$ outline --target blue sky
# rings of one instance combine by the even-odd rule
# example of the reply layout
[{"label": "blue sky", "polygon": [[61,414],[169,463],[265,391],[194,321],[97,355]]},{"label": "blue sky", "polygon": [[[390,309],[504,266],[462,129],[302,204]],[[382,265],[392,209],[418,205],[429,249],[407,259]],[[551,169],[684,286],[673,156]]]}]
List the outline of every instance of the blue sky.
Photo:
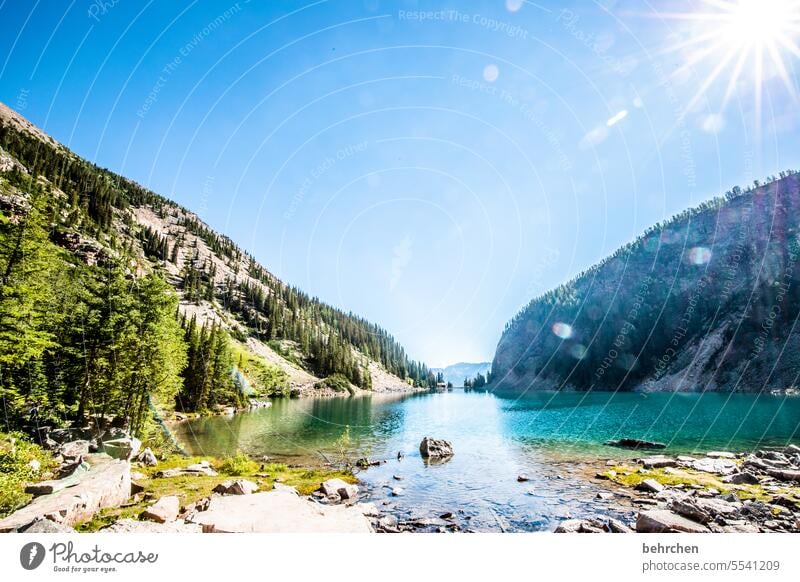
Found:
[{"label": "blue sky", "polygon": [[[734,186],[798,165],[797,104],[772,63],[766,63],[759,109],[751,65],[747,64],[722,108],[730,74],[722,73],[698,99],[692,99],[721,60],[713,55],[690,64],[698,44],[668,52],[664,48],[700,34],[694,23],[659,16],[659,12],[707,10],[698,2],[524,2],[520,0],[453,2],[376,1],[218,2],[48,1],[0,3],[0,98],[85,158],[132,178],[198,212],[211,226],[231,236],[279,277],[331,303],[374,320],[393,332],[412,355],[433,365],[490,359],[506,321],[534,296],[569,279],[655,223]],[[793,82],[795,61],[786,54],[785,67]]]}]

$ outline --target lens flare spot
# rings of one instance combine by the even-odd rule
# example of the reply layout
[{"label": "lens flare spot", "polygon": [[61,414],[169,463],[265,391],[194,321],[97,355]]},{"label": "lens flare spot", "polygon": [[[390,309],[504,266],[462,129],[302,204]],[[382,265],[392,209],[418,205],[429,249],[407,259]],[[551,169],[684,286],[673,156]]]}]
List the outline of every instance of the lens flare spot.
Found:
[{"label": "lens flare spot", "polygon": [[694,247],[688,251],[688,261],[690,264],[698,266],[707,264],[710,262],[712,255],[711,249],[704,247]]},{"label": "lens flare spot", "polygon": [[587,351],[585,346],[581,344],[574,344],[570,349],[570,353],[573,358],[578,359],[583,359]]},{"label": "lens flare spot", "polygon": [[564,339],[568,339],[572,337],[573,333],[573,328],[568,324],[562,322],[558,322],[553,324],[551,329],[554,334],[560,338]]},{"label": "lens flare spot", "polygon": [[486,66],[483,70],[483,77],[485,81],[492,83],[498,79],[499,75],[499,70],[497,66],[492,64]]}]

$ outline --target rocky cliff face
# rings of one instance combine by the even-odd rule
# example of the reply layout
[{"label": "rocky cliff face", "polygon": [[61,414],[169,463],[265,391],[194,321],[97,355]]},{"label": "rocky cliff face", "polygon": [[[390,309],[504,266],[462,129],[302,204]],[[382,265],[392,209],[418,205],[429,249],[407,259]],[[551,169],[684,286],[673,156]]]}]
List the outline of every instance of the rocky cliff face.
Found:
[{"label": "rocky cliff face", "polygon": [[499,390],[523,391],[545,389],[675,391],[741,391],[754,392],[786,389],[795,385],[800,374],[800,337],[798,327],[800,278],[798,224],[800,205],[800,185],[797,175],[789,171],[777,179],[742,192],[739,188],[648,230],[643,236],[570,282],[535,299],[509,323],[500,340],[492,366],[491,386]]}]

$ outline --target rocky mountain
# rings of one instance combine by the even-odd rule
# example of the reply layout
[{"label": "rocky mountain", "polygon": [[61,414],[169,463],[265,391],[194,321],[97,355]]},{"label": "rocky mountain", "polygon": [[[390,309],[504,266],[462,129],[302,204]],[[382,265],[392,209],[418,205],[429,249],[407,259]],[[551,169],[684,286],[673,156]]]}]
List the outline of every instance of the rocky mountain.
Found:
[{"label": "rocky mountain", "polygon": [[479,374],[486,376],[491,368],[491,362],[471,363],[461,362],[442,368],[432,368],[431,371],[435,374],[442,374],[445,382],[451,383],[455,387],[463,386],[465,379],[471,380]]},{"label": "rocky mountain", "polygon": [[[281,393],[299,395],[364,390],[382,391],[408,390],[427,385],[434,380],[426,366],[407,357],[403,349],[386,330],[351,313],[345,313],[279,280],[231,239],[212,230],[196,214],[126,178],[80,158],[16,112],[0,102],[0,224],[4,253],[0,266],[9,271],[19,263],[15,240],[23,241],[32,231],[26,224],[36,209],[49,242],[60,250],[51,252],[34,240],[50,264],[62,265],[53,271],[89,268],[88,279],[102,278],[103,270],[122,269],[130,282],[157,272],[178,295],[178,317],[187,334],[189,367],[194,359],[205,368],[202,341],[208,347],[221,345],[223,333],[233,345],[224,358],[233,361],[233,375],[240,387],[280,386]],[[41,367],[44,386],[60,377],[51,360],[58,351],[58,324],[46,321],[39,336],[42,346],[13,360],[21,376],[25,365]],[[8,318],[15,318],[30,306],[11,294],[0,297],[6,303]],[[1,389],[13,392],[20,402],[37,400],[12,381]],[[32,286],[23,265],[18,276],[21,292]],[[77,288],[71,300],[83,302],[83,290]],[[194,371],[182,371],[186,383]],[[77,388],[65,387],[66,398]],[[76,350],[64,348],[70,358]],[[20,328],[19,318],[10,323]]]},{"label": "rocky mountain", "polygon": [[753,392],[781,390],[795,386],[800,372],[800,332],[796,323],[800,309],[800,243],[798,225],[800,214],[800,186],[797,174],[790,171],[743,190],[737,187],[723,195],[647,230],[642,236],[564,285],[533,300],[508,323],[495,352],[490,383],[494,389],[518,392],[533,390],[737,391]]}]

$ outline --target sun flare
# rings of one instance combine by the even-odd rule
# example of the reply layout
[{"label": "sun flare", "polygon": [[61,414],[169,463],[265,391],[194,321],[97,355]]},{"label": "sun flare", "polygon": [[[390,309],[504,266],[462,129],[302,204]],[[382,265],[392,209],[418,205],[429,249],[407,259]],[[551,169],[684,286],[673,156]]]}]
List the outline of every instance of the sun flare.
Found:
[{"label": "sun flare", "polygon": [[791,61],[800,57],[800,50],[796,42],[800,27],[800,0],[703,0],[704,8],[695,12],[659,13],[660,18],[680,20],[694,25],[690,32],[691,38],[667,48],[667,52],[685,51],[689,56],[675,74],[681,74],[705,62],[711,63],[711,70],[706,74],[699,88],[687,105],[687,110],[692,108],[706,93],[713,83],[727,75],[727,84],[720,109],[724,109],[731,97],[739,80],[750,74],[753,85],[756,103],[756,113],[760,112],[765,69],[767,65],[780,77],[791,96],[796,97],[795,85],[791,71]]}]

